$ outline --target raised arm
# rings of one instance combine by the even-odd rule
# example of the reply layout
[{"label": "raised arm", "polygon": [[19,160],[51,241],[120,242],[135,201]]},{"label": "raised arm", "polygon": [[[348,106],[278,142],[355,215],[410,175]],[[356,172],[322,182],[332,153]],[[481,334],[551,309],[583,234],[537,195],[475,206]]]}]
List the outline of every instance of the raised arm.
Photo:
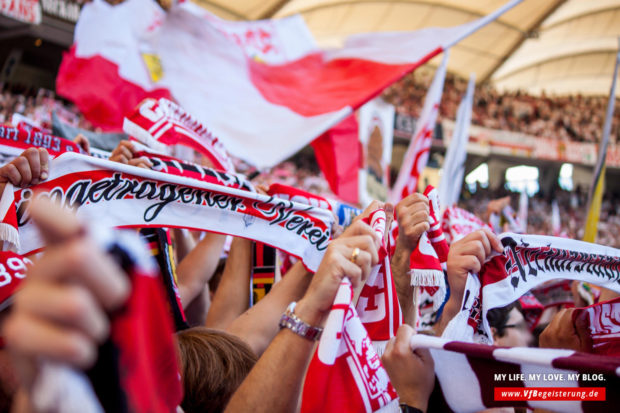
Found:
[{"label": "raised arm", "polygon": [[[276,336],[232,398],[225,412],[291,412],[296,410],[306,369],[313,352],[315,341],[303,337],[284,327]],[[295,307],[294,314],[302,321],[312,326],[322,327],[330,310],[341,281],[345,276],[350,279],[354,287],[363,282],[368,277],[371,266],[378,262],[377,252],[379,241],[369,226],[358,220],[340,237],[330,244],[320,265],[311,282],[307,292]],[[351,259],[355,248],[360,248],[355,264]]]},{"label": "raised arm", "polygon": [[399,202],[396,206],[395,210],[399,228],[399,233],[396,243],[395,252],[391,262],[392,273],[398,298],[400,303],[403,314],[403,320],[405,324],[412,325],[414,318],[413,294],[414,290],[409,273],[410,267],[410,256],[417,246],[419,240],[423,233],[429,229],[429,207],[428,198],[421,194],[416,193],[410,195]]},{"label": "raised arm", "polygon": [[206,318],[206,326],[214,329],[226,330],[234,320],[246,311],[249,305],[250,283],[252,252],[252,241],[243,238],[235,237],[232,242],[231,247],[223,272],[221,279],[214,296]]},{"label": "raised arm", "polygon": [[178,288],[182,303],[184,308],[203,291],[209,280],[214,273],[219,261],[221,252],[226,238],[224,235],[213,233],[207,233],[205,237],[188,253],[178,265],[176,273],[178,278]]},{"label": "raised arm", "polygon": [[312,278],[312,274],[305,269],[301,262],[297,262],[262,300],[235,319],[227,329],[228,332],[241,338],[249,345],[258,357],[262,354],[279,331],[278,322],[282,314],[290,302],[299,300],[305,293]]}]

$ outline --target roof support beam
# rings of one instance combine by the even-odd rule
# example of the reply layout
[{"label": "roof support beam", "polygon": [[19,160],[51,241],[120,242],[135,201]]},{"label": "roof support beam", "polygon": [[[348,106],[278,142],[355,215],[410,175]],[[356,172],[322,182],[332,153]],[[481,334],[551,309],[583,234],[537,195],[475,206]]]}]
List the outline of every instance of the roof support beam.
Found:
[{"label": "roof support beam", "polygon": [[[528,33],[522,33],[520,40],[515,43],[511,49],[507,52],[503,58],[499,60],[495,66],[491,68],[485,76],[478,81],[478,83],[483,83],[487,82],[500,67],[504,64],[507,59],[515,53],[528,37]],[[530,30],[531,31],[539,28],[542,23],[554,12],[563,4],[567,1],[565,0],[556,0],[555,4],[539,19],[532,26]]]}]

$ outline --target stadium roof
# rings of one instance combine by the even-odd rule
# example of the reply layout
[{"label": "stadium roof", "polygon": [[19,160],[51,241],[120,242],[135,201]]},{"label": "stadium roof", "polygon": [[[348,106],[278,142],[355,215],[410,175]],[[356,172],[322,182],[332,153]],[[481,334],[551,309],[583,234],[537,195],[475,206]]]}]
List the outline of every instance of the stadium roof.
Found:
[{"label": "stadium roof", "polygon": [[[501,89],[521,89],[537,95],[543,91],[560,94],[581,92],[587,94],[608,94],[620,32],[620,0],[526,0],[494,22],[454,47],[450,55],[449,71],[466,78],[472,72],[476,73],[478,82],[490,80]],[[298,13],[302,14],[320,46],[338,46],[348,34],[373,31],[407,31],[433,26],[452,26],[468,22],[487,14],[498,8],[509,0],[234,0],[194,0],[198,3],[223,18],[234,20],[251,20],[282,17]]]}]

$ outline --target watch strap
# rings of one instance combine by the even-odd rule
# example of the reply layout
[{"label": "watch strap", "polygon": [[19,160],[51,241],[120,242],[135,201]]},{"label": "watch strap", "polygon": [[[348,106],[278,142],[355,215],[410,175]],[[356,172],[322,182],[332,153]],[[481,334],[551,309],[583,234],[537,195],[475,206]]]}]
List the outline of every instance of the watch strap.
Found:
[{"label": "watch strap", "polygon": [[280,328],[288,328],[296,334],[308,340],[315,341],[319,339],[322,333],[323,329],[318,327],[312,326],[298,318],[294,313],[294,310],[296,303],[292,302],[282,316],[279,323]]},{"label": "watch strap", "polygon": [[408,405],[403,403],[402,403],[398,406],[400,406],[400,412],[403,413],[424,413],[423,411],[419,409]]}]

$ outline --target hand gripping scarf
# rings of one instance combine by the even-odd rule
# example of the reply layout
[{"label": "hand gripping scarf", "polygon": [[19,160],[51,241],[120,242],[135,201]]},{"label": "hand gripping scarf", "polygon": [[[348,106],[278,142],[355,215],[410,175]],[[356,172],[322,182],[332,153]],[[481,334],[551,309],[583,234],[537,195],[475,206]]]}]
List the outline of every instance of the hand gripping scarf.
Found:
[{"label": "hand gripping scarf", "polygon": [[378,252],[379,258],[379,264],[374,266],[361,292],[356,306],[356,310],[378,352],[382,354],[389,339],[393,337],[402,323],[402,314],[392,275],[389,259],[387,252],[388,246],[385,241],[386,216],[384,209],[379,209],[369,214],[371,215],[363,220],[370,225],[382,241],[381,247]]},{"label": "hand gripping scarf", "polygon": [[114,258],[129,277],[132,287],[131,294],[123,307],[110,315],[110,338],[98,348],[98,359],[94,366],[84,373],[56,363],[44,362],[41,368],[41,373],[35,384],[33,403],[42,411],[119,412],[169,413],[175,410],[182,400],[182,390],[173,335],[172,325],[154,262],[148,255],[144,245],[135,233],[126,231],[113,231],[103,228],[95,228],[89,231],[97,243]]},{"label": "hand gripping scarf", "polygon": [[153,165],[152,170],[199,180],[238,189],[256,192],[250,181],[243,175],[231,172],[225,172],[180,159],[154,150],[134,141],[132,144],[135,150],[134,157],[146,157]]},{"label": "hand gripping scarf", "polygon": [[[76,144],[68,140],[39,131],[25,128],[17,128],[4,125],[0,125],[0,163],[7,163],[23,153],[27,149],[33,147],[46,149],[52,158],[66,152],[71,152],[82,153],[81,148]],[[17,246],[19,242],[15,212],[13,205],[14,201],[13,196],[13,185],[7,182],[0,204],[0,239],[10,245],[4,245],[4,249],[17,250]]]},{"label": "hand gripping scarf", "polygon": [[469,341],[477,341],[488,344],[492,343],[492,336],[486,315],[490,309],[505,306],[517,300],[527,292],[550,280],[564,279],[588,282],[620,293],[620,250],[595,244],[548,236],[528,235],[520,235],[512,233],[504,233],[500,237],[504,250],[502,254],[495,254],[483,265],[479,276],[470,274],[467,279],[461,311],[449,323],[443,335],[447,338]]},{"label": "hand gripping scarf", "polygon": [[148,146],[164,152],[169,145],[183,145],[191,148],[206,156],[213,163],[215,168],[223,171],[234,172],[234,166],[223,145],[206,127],[176,104],[164,98],[158,100],[147,98],[139,104],[134,113],[124,120],[123,131]]},{"label": "hand gripping scarf", "polygon": [[72,153],[65,153],[52,161],[49,180],[30,188],[15,190],[15,201],[21,246],[20,251],[25,253],[35,251],[43,246],[27,212],[27,206],[33,196],[44,196],[49,197],[74,210],[78,216],[93,218],[109,227],[177,227],[222,233],[257,240],[285,251],[300,258],[309,270],[316,271],[330,238],[333,216],[329,211],[264,195],[195,180]]},{"label": "hand gripping scarf", "polygon": [[443,303],[446,295],[446,288],[444,270],[449,248],[437,217],[439,209],[437,189],[429,185],[423,194],[429,199],[430,212],[429,217],[429,230],[422,234],[416,248],[410,258],[411,285],[415,287],[414,296],[415,305],[417,313],[415,327],[419,330],[430,327],[433,323],[432,314],[438,310]]},{"label": "hand gripping scarf", "polygon": [[[370,412],[389,408],[390,404],[397,396],[381,363],[380,358],[373,346],[371,339],[353,303],[353,291],[349,280],[345,278],[341,283],[316,351],[309,365],[304,385],[301,410],[302,413],[316,412]],[[378,231],[382,220],[385,232],[385,213],[377,212],[370,219],[373,227]]]},{"label": "hand gripping scarf", "polygon": [[573,321],[577,327],[580,338],[586,343],[591,353],[617,357],[620,356],[620,297],[608,301],[592,305],[585,308],[576,309],[573,313]]},{"label": "hand gripping scarf", "polygon": [[410,343],[412,348],[429,348],[434,361],[436,375],[439,383],[429,401],[428,412],[439,412],[475,413],[488,408],[509,407],[519,407],[566,413],[586,413],[616,411],[620,401],[620,394],[617,390],[620,385],[620,358],[581,353],[570,350],[527,348],[504,348],[486,345],[454,341],[419,334],[413,336]]}]

